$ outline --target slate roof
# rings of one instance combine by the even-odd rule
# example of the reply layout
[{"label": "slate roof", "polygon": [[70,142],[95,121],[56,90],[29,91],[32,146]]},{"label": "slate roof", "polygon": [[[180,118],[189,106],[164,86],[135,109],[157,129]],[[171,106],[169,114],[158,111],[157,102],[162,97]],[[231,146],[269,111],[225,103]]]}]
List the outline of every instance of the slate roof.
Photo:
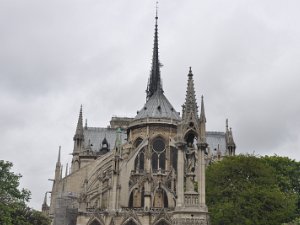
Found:
[{"label": "slate roof", "polygon": [[[93,151],[99,151],[100,148],[103,140],[106,136],[106,138],[109,144],[111,151],[114,147],[117,133],[116,134],[117,129],[111,128],[105,128],[89,127],[84,129],[85,148],[86,147],[87,147],[90,139],[90,141],[91,147]],[[225,155],[226,147],[225,133],[223,132],[216,132],[208,131],[206,135],[207,135],[207,142],[212,154],[214,155],[218,152],[216,150],[219,148],[222,153],[222,155]],[[126,131],[122,130],[121,136],[122,140],[123,145],[126,141],[127,136]]]},{"label": "slate roof", "polygon": [[148,100],[145,104],[143,108],[139,111],[135,118],[136,119],[140,119],[149,117],[150,118],[167,118],[176,120],[180,120],[179,112],[178,114],[171,104],[162,92],[163,91],[156,91]]},{"label": "slate roof", "polygon": [[[94,151],[99,151],[100,148],[102,143],[103,139],[106,138],[109,145],[110,150],[112,150],[113,149],[115,145],[115,141],[117,136],[117,129],[113,128],[108,128],[90,127],[86,127],[88,128],[84,128],[84,146],[87,147],[88,147],[90,141],[91,147],[91,149]],[[126,142],[127,134],[125,133],[127,132],[122,130],[121,136],[122,142],[122,144]]]}]

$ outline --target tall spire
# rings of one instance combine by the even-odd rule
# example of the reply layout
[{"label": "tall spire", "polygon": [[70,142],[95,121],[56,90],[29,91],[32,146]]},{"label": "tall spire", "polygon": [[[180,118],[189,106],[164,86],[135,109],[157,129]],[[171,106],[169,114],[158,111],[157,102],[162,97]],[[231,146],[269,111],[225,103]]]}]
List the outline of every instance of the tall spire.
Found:
[{"label": "tall spire", "polygon": [[185,103],[183,107],[184,107],[183,115],[183,119],[189,120],[191,116],[191,115],[197,119],[198,117],[198,109],[195,92],[194,85],[193,75],[191,67],[190,66],[189,70],[187,87]]},{"label": "tall spire", "polygon": [[151,72],[146,92],[147,94],[147,101],[157,90],[163,91],[162,86],[160,74],[160,67],[161,65],[159,61],[158,41],[158,8],[156,3],[156,11],[155,24],[154,43],[153,51],[152,64]]}]

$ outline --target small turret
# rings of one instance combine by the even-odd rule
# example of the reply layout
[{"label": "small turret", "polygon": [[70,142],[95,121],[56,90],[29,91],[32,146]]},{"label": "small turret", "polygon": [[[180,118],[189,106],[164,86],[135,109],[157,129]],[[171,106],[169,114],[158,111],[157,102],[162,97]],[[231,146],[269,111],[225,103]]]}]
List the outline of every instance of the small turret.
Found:
[{"label": "small turret", "polygon": [[229,129],[228,126],[228,119],[226,119],[226,131],[225,135],[226,143],[227,154],[230,156],[234,156],[235,155],[235,151],[236,147],[233,137],[232,128]]},{"label": "small turret", "polygon": [[73,153],[77,153],[81,151],[82,151],[84,141],[83,126],[83,121],[82,110],[82,106],[81,104],[79,116],[76,129],[75,134],[73,138],[74,142],[74,148]]},{"label": "small turret", "polygon": [[49,215],[49,210],[50,208],[47,203],[47,193],[49,192],[46,192],[44,197],[44,201],[42,205],[42,213],[47,216]]},{"label": "small turret", "polygon": [[79,155],[84,149],[84,142],[83,123],[82,108],[82,104],[80,108],[79,116],[75,133],[74,138],[73,136],[74,144],[73,155],[71,168],[71,172],[77,171],[80,167],[80,162]]}]

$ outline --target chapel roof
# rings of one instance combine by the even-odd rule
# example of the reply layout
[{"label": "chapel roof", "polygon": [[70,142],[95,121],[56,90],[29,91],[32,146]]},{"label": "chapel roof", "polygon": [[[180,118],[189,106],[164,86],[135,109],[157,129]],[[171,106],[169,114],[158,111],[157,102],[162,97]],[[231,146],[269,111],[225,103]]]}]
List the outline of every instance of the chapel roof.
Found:
[{"label": "chapel roof", "polygon": [[178,112],[176,111],[168,100],[165,96],[161,91],[156,91],[148,100],[145,104],[143,108],[139,111],[138,112],[135,118],[135,119],[150,118],[167,118],[176,120],[180,120],[181,119]]}]

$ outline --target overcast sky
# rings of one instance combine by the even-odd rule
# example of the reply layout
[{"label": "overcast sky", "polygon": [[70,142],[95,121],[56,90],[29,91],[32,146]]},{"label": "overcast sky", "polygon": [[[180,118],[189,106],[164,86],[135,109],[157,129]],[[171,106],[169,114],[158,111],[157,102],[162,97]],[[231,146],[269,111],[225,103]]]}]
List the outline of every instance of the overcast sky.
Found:
[{"label": "overcast sky", "polygon": [[[145,102],[145,92],[151,64],[154,28],[155,0],[115,0],[111,1],[97,0],[62,0],[0,0],[0,115],[1,141],[0,158],[14,163],[14,171],[22,174],[21,184],[32,191],[31,206],[40,210],[45,191],[51,190],[52,184],[47,178],[53,178],[59,144],[62,146],[62,164],[70,163],[74,135],[80,104],[83,104],[84,118],[88,118],[88,126],[107,127],[112,115],[133,117]],[[188,69],[192,65],[199,106],[201,94],[204,95],[208,130],[225,131],[225,119],[228,118],[233,131],[238,153],[277,154],[300,160],[300,60],[300,0],[294,0],[161,0],[159,4],[159,41],[162,79],[166,96],[179,112],[185,97]]]}]

